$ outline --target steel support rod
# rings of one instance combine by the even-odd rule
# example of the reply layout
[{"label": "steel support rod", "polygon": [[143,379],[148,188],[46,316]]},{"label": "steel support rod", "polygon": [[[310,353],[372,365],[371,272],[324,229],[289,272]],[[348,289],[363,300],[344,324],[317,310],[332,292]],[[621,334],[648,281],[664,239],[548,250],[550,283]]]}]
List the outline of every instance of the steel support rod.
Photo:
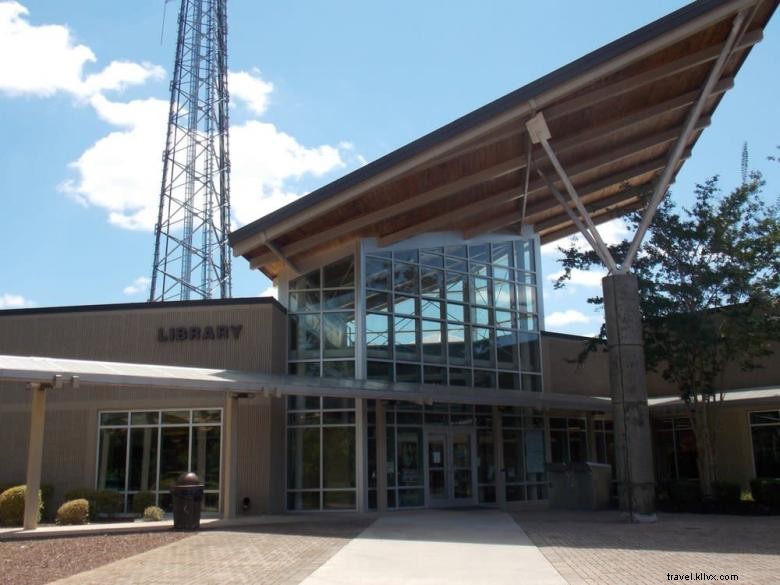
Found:
[{"label": "steel support rod", "polygon": [[734,19],[729,36],[721,52],[711,70],[699,97],[689,113],[680,136],[657,183],[653,194],[630,246],[621,271],[626,272],[630,269],[643,239],[654,217],[658,207],[670,183],[676,167],[693,131],[705,104],[721,74],[725,63],[732,51],[745,18],[745,11],[741,11]]}]

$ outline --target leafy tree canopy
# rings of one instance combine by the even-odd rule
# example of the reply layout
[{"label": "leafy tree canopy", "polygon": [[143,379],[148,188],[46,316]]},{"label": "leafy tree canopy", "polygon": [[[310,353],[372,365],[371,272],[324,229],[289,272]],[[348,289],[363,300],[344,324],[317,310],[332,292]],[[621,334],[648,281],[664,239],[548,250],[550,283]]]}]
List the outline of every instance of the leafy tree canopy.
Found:
[{"label": "leafy tree canopy", "polygon": [[[756,358],[767,355],[771,341],[780,339],[780,313],[778,299],[780,288],[780,222],[777,205],[769,206],[760,198],[764,182],[760,173],[751,172],[741,185],[728,194],[722,195],[717,176],[696,187],[694,205],[680,210],[668,196],[660,206],[632,268],[639,281],[640,306],[645,324],[645,353],[648,369],[660,369],[663,377],[678,387],[683,399],[696,401],[697,390],[704,400],[715,393],[718,377],[728,362],[734,361],[744,369],[754,368]],[[574,269],[586,270],[602,264],[593,250],[584,251],[573,244],[567,249],[561,248],[563,272],[555,287],[563,287]],[[610,249],[618,264],[625,258],[630,242],[624,241]],[[638,212],[625,218],[630,233],[634,234],[642,215]],[[588,302],[602,305],[603,297],[593,297]],[[606,336],[602,326],[601,339]]]}]

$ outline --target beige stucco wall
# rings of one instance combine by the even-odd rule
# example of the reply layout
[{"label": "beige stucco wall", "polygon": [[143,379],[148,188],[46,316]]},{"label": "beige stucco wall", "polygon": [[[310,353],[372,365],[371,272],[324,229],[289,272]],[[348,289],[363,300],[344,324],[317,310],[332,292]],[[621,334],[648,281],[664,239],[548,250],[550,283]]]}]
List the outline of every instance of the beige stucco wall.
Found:
[{"label": "beige stucco wall", "polygon": [[[0,354],[27,355],[251,370],[275,373],[285,372],[286,338],[286,314],[277,303],[246,303],[187,306],[171,303],[163,307],[148,305],[117,309],[111,307],[85,311],[62,311],[42,310],[0,312]],[[102,410],[123,410],[216,407],[225,407],[226,394],[137,388],[67,388],[47,391],[43,472],[42,482],[55,485],[55,502],[69,489],[95,486],[98,412]],[[239,505],[243,496],[251,499],[253,513],[279,511],[283,500],[283,462],[277,452],[283,451],[283,399],[260,397],[239,399],[237,416],[236,495]],[[29,428],[29,393],[22,384],[0,384],[0,443],[9,455],[0,466],[0,484],[24,482]],[[242,325],[239,338],[158,342],[158,328],[231,325]]]}]

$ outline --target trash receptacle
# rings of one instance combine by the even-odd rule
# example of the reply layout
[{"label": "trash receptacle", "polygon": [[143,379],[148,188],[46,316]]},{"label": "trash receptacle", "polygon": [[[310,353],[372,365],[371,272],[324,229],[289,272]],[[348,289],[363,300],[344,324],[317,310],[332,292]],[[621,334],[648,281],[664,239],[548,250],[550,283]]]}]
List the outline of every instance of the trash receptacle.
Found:
[{"label": "trash receptacle", "polygon": [[174,530],[181,531],[195,531],[199,529],[204,487],[197,475],[191,472],[182,474],[178,477],[176,483],[170,490],[172,497],[174,524]]}]

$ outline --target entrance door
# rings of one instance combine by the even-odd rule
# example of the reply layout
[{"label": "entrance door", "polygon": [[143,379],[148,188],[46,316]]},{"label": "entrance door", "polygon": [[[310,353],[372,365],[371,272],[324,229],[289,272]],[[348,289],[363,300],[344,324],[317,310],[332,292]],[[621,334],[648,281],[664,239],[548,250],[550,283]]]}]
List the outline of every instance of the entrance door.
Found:
[{"label": "entrance door", "polygon": [[426,436],[427,448],[427,483],[428,505],[433,507],[442,506],[471,505],[475,503],[474,436],[474,431],[454,430],[428,431]]}]

